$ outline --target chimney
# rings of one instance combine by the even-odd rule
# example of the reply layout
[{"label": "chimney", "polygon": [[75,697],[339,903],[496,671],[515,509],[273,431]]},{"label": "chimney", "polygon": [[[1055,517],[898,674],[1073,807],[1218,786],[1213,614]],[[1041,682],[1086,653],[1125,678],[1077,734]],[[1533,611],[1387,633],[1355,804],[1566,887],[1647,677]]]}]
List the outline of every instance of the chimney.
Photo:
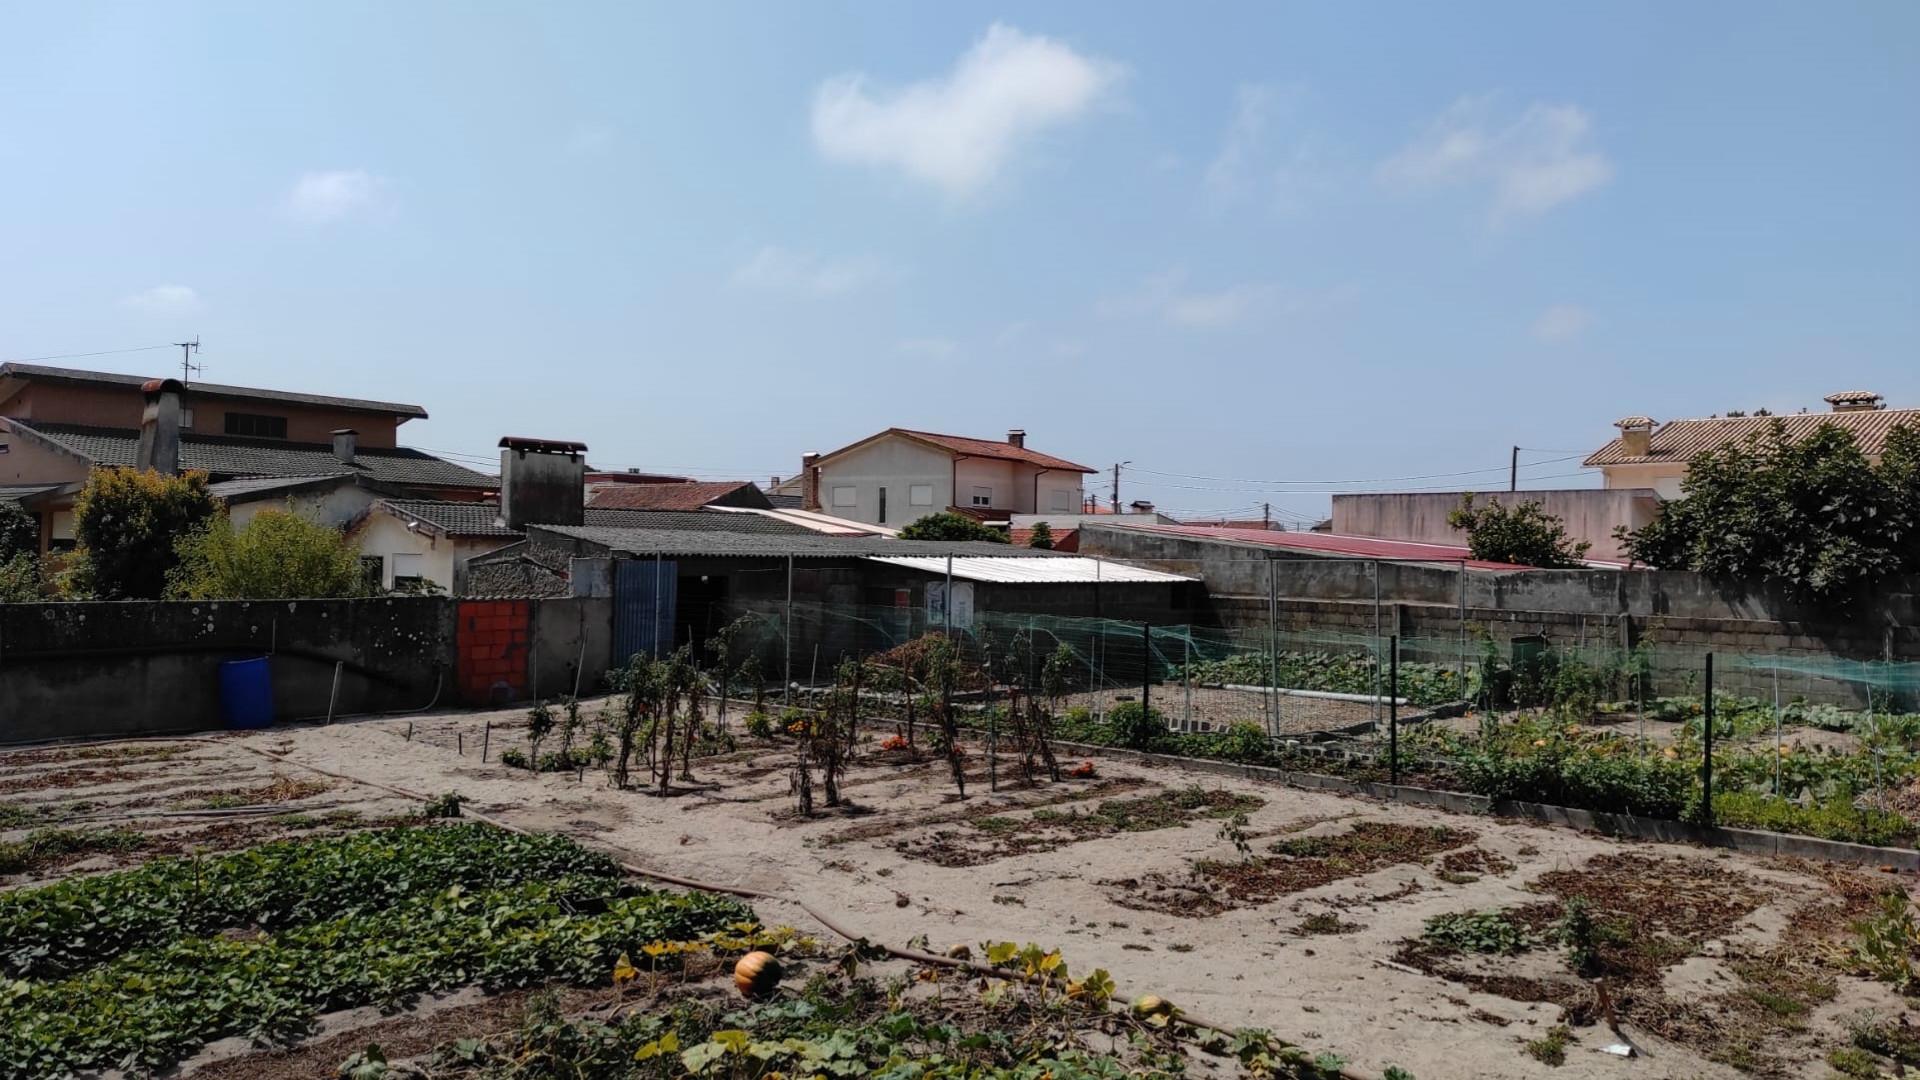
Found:
[{"label": "chimney", "polygon": [[1024,448],[1026,434],[1023,429],[1014,428],[1008,431],[1007,438],[1007,442],[1013,446],[1019,448]]},{"label": "chimney", "polygon": [[165,474],[179,474],[182,383],[168,377],[143,383],[144,404],[135,467],[142,471],[151,470]]},{"label": "chimney", "polygon": [[584,523],[585,485],[586,468],[583,455],[587,448],[584,443],[509,436],[501,438],[501,519],[509,528],[520,529],[532,524],[579,525]]},{"label": "chimney", "polygon": [[1885,408],[1883,397],[1879,393],[1865,390],[1852,390],[1838,392],[1824,397],[1834,413],[1876,411]]},{"label": "chimney", "polygon": [[348,428],[332,430],[333,452],[338,460],[347,465],[356,464],[357,438],[357,430]]},{"label": "chimney", "polygon": [[802,454],[802,509],[817,511],[821,509],[819,494],[819,478],[817,464],[821,455],[816,451],[810,451]]},{"label": "chimney", "polygon": [[1648,416],[1628,416],[1616,421],[1615,425],[1621,432],[1621,438],[1625,454],[1641,458],[1649,454],[1651,433],[1657,422]]}]

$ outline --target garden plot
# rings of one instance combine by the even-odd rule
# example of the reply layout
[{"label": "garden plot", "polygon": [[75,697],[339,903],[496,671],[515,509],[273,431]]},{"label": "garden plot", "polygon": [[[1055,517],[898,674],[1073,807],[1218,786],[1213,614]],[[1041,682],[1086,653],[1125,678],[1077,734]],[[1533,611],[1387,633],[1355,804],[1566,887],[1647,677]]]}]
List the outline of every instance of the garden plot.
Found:
[{"label": "garden plot", "polygon": [[[1385,724],[1386,704],[1349,698],[1290,692],[1265,692],[1259,689],[1210,686],[1185,687],[1172,683],[1153,686],[1148,703],[1164,717],[1171,728],[1178,731],[1223,732],[1237,724],[1254,724],[1278,737],[1297,737],[1326,732],[1357,732],[1378,721]],[[1070,694],[1062,700],[1068,708],[1104,715],[1122,704],[1139,701],[1140,692],[1136,689]],[[1402,715],[1410,715],[1416,710],[1406,705]]]},{"label": "garden plot", "polygon": [[[538,773],[499,764],[501,745],[526,745],[525,710],[378,720],[248,734],[208,747],[210,772],[252,757],[242,745],[285,753],[262,768],[295,776],[300,762],[428,795],[457,791],[473,807],[526,827],[568,833],[627,862],[698,881],[760,889],[803,900],[876,942],[924,941],[931,951],[1009,941],[1062,949],[1076,974],[1104,967],[1123,996],[1156,993],[1197,1014],[1343,1055],[1375,1075],[1396,1064],[1417,1077],[1726,1077],[1823,1074],[1828,1054],[1853,1049],[1890,1068],[1888,1048],[1905,1047],[1904,1000],[1890,986],[1856,974],[1848,922],[1874,913],[1886,888],[1907,879],[1679,847],[1660,847],[1101,758],[1093,777],[1025,782],[1011,753],[994,762],[1003,790],[989,790],[984,746],[966,743],[967,798],[958,798],[944,757],[877,747],[893,725],[868,726],[841,782],[849,805],[794,813],[791,738],[748,738],[735,714],[733,750],[692,760],[690,782],[675,777],[669,792],[611,789],[601,769]],[[1577,972],[1561,926],[1580,896],[1598,925],[1644,920],[1652,946],[1607,968],[1606,996]],[[1528,941],[1520,951],[1419,953],[1436,918],[1498,912]],[[1155,874],[1169,881],[1212,880],[1215,905],[1127,906]],[[963,838],[967,856],[948,866],[917,847],[944,829]],[[761,918],[825,938],[796,907],[756,901]],[[1606,1021],[1608,1008],[1646,1056],[1631,1063],[1597,1051],[1616,1040]],[[383,808],[392,795],[342,782],[320,797]],[[1055,832],[1042,811],[1108,821]],[[665,1029],[621,1035],[625,1062]],[[454,1001],[439,1009],[418,1012],[421,1025],[481,1002]],[[472,1023],[504,1038],[507,1009]],[[411,1029],[382,1038],[410,1048],[428,1037]],[[1540,1061],[1531,1047],[1565,1056],[1557,1068]],[[1731,1060],[1725,1046],[1749,1045],[1753,1056]],[[1205,805],[1181,805],[1197,783]]]}]

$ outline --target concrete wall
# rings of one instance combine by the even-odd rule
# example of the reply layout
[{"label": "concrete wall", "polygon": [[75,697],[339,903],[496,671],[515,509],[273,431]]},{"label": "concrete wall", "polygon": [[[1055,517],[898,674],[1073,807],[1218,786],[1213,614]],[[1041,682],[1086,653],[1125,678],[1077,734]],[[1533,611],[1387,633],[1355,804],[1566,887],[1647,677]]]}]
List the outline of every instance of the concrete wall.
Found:
[{"label": "concrete wall", "polygon": [[219,665],[228,660],[269,656],[276,714],[282,719],[325,715],[337,661],[342,663],[338,711],[343,713],[423,707],[438,694],[443,705],[452,698],[451,605],[434,599],[385,598],[357,600],[180,602],[107,602],[0,605],[0,743],[79,735],[221,728]]},{"label": "concrete wall", "polygon": [[[1538,502],[1545,512],[1562,520],[1570,537],[1591,543],[1588,556],[1597,559],[1625,559],[1625,555],[1612,533],[1617,526],[1635,530],[1653,520],[1661,500],[1651,488],[1598,489],[1473,493],[1480,506],[1495,500],[1510,506],[1526,502]],[[1466,535],[1448,524],[1448,515],[1461,504],[1463,492],[1375,493],[1334,495],[1332,501],[1332,531],[1337,534],[1463,545]]]},{"label": "concrete wall", "polygon": [[[938,512],[953,504],[954,463],[948,454],[907,439],[893,437],[881,439],[830,460],[820,467],[818,495],[822,513],[879,525],[879,489],[887,488],[887,526],[899,527],[928,514]],[[909,500],[913,485],[927,485],[932,489],[929,503],[915,506]],[[853,505],[836,504],[835,488],[853,487]]]},{"label": "concrete wall", "polygon": [[1603,484],[1606,489],[1652,489],[1663,499],[1677,499],[1682,497],[1681,482],[1687,472],[1687,462],[1660,462],[1607,466],[1603,467]]}]

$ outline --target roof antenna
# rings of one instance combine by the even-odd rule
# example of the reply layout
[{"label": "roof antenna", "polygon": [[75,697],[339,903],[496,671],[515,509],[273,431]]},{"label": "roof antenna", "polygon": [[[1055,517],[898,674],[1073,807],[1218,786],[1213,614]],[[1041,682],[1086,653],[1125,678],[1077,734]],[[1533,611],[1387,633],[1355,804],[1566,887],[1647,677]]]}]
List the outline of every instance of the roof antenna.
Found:
[{"label": "roof antenna", "polygon": [[203,371],[203,365],[192,363],[191,356],[199,351],[200,343],[197,335],[194,340],[187,342],[171,343],[183,349],[182,370],[182,377],[181,381],[183,385],[190,381],[191,375]]}]

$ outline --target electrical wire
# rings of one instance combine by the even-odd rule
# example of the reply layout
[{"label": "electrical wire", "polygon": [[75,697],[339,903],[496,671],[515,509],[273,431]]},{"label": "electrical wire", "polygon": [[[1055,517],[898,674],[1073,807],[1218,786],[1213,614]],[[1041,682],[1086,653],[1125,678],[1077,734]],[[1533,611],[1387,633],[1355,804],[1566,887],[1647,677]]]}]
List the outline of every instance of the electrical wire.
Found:
[{"label": "electrical wire", "polygon": [[[1511,464],[1487,468],[1396,477],[1348,479],[1293,480],[1228,478],[1162,471],[1138,466],[1131,467],[1134,472],[1180,479],[1200,480],[1221,483],[1253,485],[1256,489],[1263,486],[1286,487],[1301,485],[1346,485],[1391,483],[1509,471]],[[1534,467],[1572,459],[1582,455],[1571,453],[1566,456],[1527,463],[1524,467]]]},{"label": "electrical wire", "polygon": [[50,360],[71,359],[124,354],[175,348],[179,346],[170,344],[69,354],[58,354],[38,357],[16,358],[4,362],[15,363],[31,363]]}]

